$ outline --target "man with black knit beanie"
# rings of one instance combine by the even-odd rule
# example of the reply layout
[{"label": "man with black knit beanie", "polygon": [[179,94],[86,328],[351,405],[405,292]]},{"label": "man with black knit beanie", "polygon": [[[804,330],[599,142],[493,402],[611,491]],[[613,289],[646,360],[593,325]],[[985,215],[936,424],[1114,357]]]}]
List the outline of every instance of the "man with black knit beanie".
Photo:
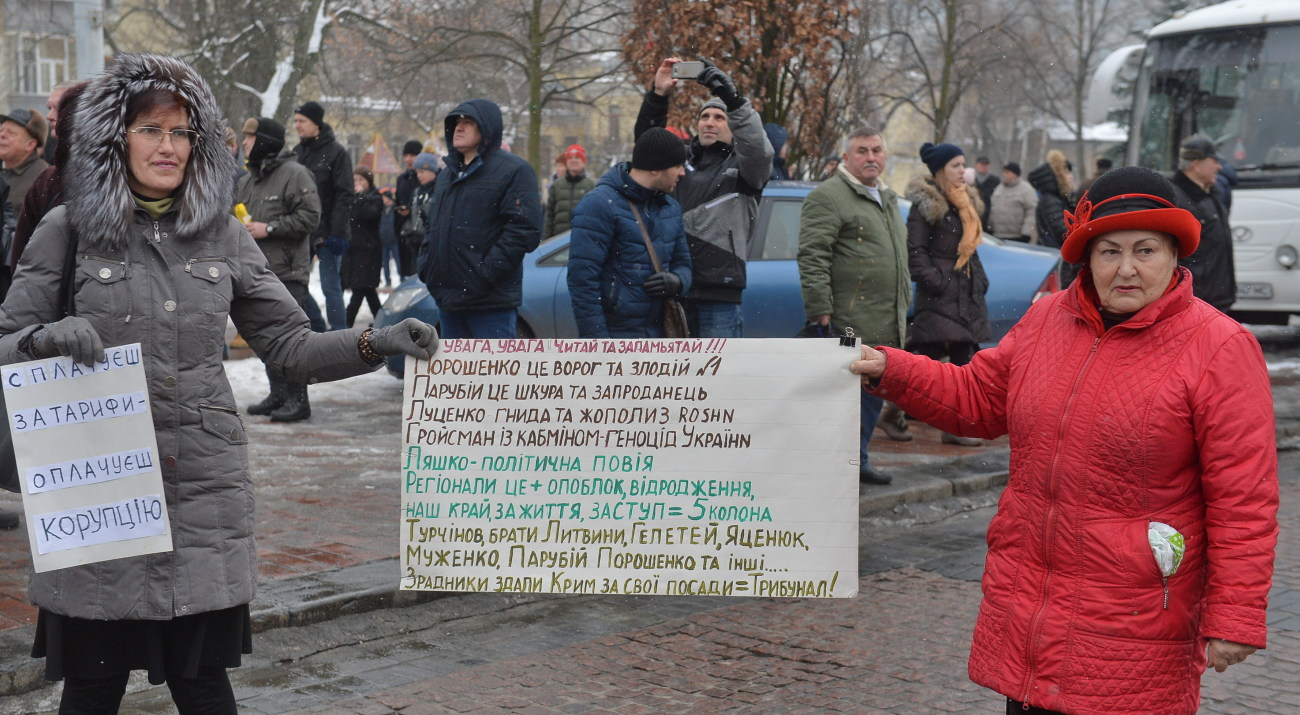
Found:
[{"label": "man with black knit beanie", "polygon": [[321,205],[321,217],[311,239],[319,261],[320,285],[325,297],[326,315],[330,330],[340,330],[347,326],[340,273],[341,261],[350,240],[351,207],[354,201],[353,168],[349,153],[337,140],[333,129],[324,119],[324,108],[316,101],[307,101],[294,110],[294,129],[300,141],[294,148],[295,159],[310,170],[314,178]]},{"label": "man with black knit beanie", "polygon": [[[236,203],[243,205],[248,213],[246,227],[266,255],[269,267],[302,307],[313,300],[308,291],[311,262],[309,238],[320,223],[321,207],[314,178],[310,170],[294,160],[294,153],[285,147],[285,128],[271,118],[247,118],[242,129],[248,173],[241,178],[236,189]],[[279,372],[268,365],[266,369],[270,386],[270,396],[248,408],[249,414],[270,416],[273,421],[298,421],[310,416],[306,384],[288,382]],[[323,326],[313,325],[313,329],[323,330]]]},{"label": "man with black knit beanie", "polygon": [[[664,300],[685,294],[692,286],[691,259],[680,206],[671,194],[685,174],[686,149],[676,135],[656,126],[640,134],[633,149],[632,162],[615,165],[601,179],[595,188],[586,194],[573,211],[567,279],[579,338],[634,338],[663,337],[660,327]],[[660,269],[656,271],[645,242],[653,244]]]},{"label": "man with black knit beanie", "polygon": [[[706,59],[703,72],[694,79],[715,95],[699,111],[696,124],[697,136],[689,142],[685,176],[677,186],[674,195],[681,206],[692,259],[694,281],[685,303],[693,337],[742,337],[741,299],[746,282],[746,258],[750,234],[757,214],[758,200],[771,174],[774,153],[758,114],[739,92],[729,76]],[[646,93],[633,132],[638,138],[651,127],[666,127],[670,95],[680,81],[672,76],[673,66],[682,60],[668,57],[657,69],[652,88]]]}]

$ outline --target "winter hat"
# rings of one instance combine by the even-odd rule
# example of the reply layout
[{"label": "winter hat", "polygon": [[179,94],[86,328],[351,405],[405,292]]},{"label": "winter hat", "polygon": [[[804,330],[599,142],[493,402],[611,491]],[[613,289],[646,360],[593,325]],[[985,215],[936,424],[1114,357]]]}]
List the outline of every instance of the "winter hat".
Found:
[{"label": "winter hat", "polygon": [[1102,174],[1081,198],[1074,212],[1064,212],[1067,232],[1061,251],[1062,258],[1071,263],[1083,263],[1087,244],[1095,237],[1118,230],[1145,230],[1170,234],[1178,240],[1180,259],[1193,254],[1200,242],[1201,224],[1189,211],[1179,207],[1174,185],[1160,173],[1143,167],[1124,167]]},{"label": "winter hat", "polygon": [[12,110],[5,114],[0,114],[0,121],[11,121],[21,126],[36,140],[38,149],[43,147],[48,137],[48,123],[44,116],[37,112],[23,108]]},{"label": "winter hat", "polygon": [[991,164],[990,159],[986,156],[980,156],[976,159],[975,164]]},{"label": "winter hat", "polygon": [[254,144],[247,157],[249,163],[257,163],[267,157],[276,155],[283,149],[285,142],[285,128],[273,119],[263,117],[247,119],[242,128],[243,134],[255,136]]},{"label": "winter hat", "polygon": [[323,125],[325,112],[322,106],[318,103],[314,101],[308,101],[303,104],[294,110],[296,114],[300,114],[308,119],[318,126]]},{"label": "winter hat", "polygon": [[633,169],[648,171],[663,170],[683,165],[686,160],[685,148],[681,140],[669,131],[658,127],[652,127],[644,132],[636,141],[633,151],[631,165]]},{"label": "winter hat", "polygon": [[1003,168],[1004,171],[1010,171],[1018,177],[1022,175],[1022,170],[1020,166],[1017,162],[1008,162]]},{"label": "winter hat", "polygon": [[920,147],[920,158],[930,171],[932,175],[936,175],[955,157],[964,155],[964,151],[955,144],[947,143],[934,144],[927,142]]},{"label": "winter hat", "polygon": [[403,144],[402,155],[419,155],[423,150],[423,144],[417,140],[409,140]]},{"label": "winter hat", "polygon": [[1180,159],[1187,161],[1192,161],[1210,158],[1222,161],[1222,157],[1218,154],[1217,147],[1211,139],[1203,135],[1194,135],[1183,142],[1180,147]]},{"label": "winter hat", "polygon": [[439,171],[438,166],[439,162],[438,157],[434,154],[426,152],[420,152],[416,158],[412,167],[415,171],[424,170],[431,171],[436,173]]},{"label": "winter hat", "polygon": [[701,108],[699,114],[703,114],[705,110],[712,108],[720,109],[725,115],[727,112],[726,104],[721,99],[714,97],[707,101]]},{"label": "winter hat", "polygon": [[581,159],[585,162],[587,159],[585,148],[578,144],[571,144],[565,151],[563,156],[567,161],[567,159],[575,156]]}]

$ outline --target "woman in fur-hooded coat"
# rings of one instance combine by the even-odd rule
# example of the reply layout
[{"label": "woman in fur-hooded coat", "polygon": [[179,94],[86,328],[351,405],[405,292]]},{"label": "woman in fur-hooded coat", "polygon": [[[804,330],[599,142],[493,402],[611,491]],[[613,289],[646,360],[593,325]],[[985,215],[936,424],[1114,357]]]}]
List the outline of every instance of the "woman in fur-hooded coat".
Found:
[{"label": "woman in fur-hooded coat", "polygon": [[1039,200],[1036,209],[1036,223],[1038,242],[1042,245],[1060,249],[1066,236],[1065,211],[1074,209],[1074,203],[1071,197],[1074,189],[1070,166],[1064,154],[1058,150],[1051,150],[1047,155],[1047,161],[1032,170],[1028,177],[1029,182],[1039,193]]},{"label": "woman in fur-hooded coat", "polygon": [[965,183],[955,165],[965,166],[961,149],[951,144],[923,145],[922,158],[931,170],[931,176],[915,178],[907,187],[905,195],[912,203],[907,222],[909,269],[916,286],[915,314],[909,334],[909,349],[938,359],[946,357],[959,366],[968,362],[980,344],[991,336],[985,299],[989,283],[976,249],[982,237],[982,228],[979,220],[983,207],[978,191]]},{"label": "woman in fur-hooded coat", "polygon": [[[369,372],[380,363],[361,357],[362,330],[313,333],[301,309],[268,267],[262,251],[231,211],[233,160],[223,143],[226,124],[205,81],[189,65],[167,55],[123,54],[81,94],[65,173],[67,204],[51,211],[36,230],[19,263],[14,286],[0,310],[0,363],[49,358],[61,353],[88,364],[103,355],[96,347],[140,343],[158,451],[154,463],[162,481],[173,550],[36,573],[30,581],[30,600],[41,609],[33,655],[46,658],[46,678],[65,679],[64,706],[103,706],[122,694],[130,669],[147,669],[152,683],[167,682],[179,704],[190,695],[234,704],[224,669],[239,665],[241,652],[250,652],[249,610],[257,579],[253,491],[249,476],[246,435],[220,361],[228,316],[260,357],[297,381],[333,380]],[[70,279],[76,315],[65,317],[58,295],[69,248],[75,251]],[[78,444],[69,444],[50,461],[97,457]]]}]

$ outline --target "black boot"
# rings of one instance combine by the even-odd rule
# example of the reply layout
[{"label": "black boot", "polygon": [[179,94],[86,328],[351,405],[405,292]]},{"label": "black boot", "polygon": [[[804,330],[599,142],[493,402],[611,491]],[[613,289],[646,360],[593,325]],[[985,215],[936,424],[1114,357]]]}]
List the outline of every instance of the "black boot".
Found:
[{"label": "black boot", "polygon": [[270,394],[263,400],[246,408],[249,415],[269,415],[283,405],[286,400],[286,382],[278,374],[268,367],[266,371],[270,387]]},{"label": "black boot", "polygon": [[283,405],[271,413],[270,417],[273,422],[293,422],[308,419],[311,413],[307,392],[307,385],[303,383],[296,383],[288,382],[286,386],[286,399]]},{"label": "black boot", "polygon": [[20,523],[20,518],[19,513],[5,509],[0,509],[0,529],[9,530],[17,528]]}]

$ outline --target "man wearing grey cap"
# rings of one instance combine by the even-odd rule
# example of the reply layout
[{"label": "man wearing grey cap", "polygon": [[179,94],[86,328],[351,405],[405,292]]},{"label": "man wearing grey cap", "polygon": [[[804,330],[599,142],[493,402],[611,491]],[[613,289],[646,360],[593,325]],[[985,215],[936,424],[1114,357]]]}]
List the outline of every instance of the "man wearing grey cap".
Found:
[{"label": "man wearing grey cap", "polygon": [[10,187],[10,203],[16,208],[21,206],[27,192],[37,175],[49,165],[40,155],[48,136],[48,123],[44,116],[32,110],[19,108],[0,116],[0,159],[5,163],[1,174]]},{"label": "man wearing grey cap", "polygon": [[1222,164],[1221,158],[1213,141],[1204,135],[1195,135],[1185,140],[1180,147],[1178,171],[1171,180],[1181,202],[1201,222],[1201,238],[1199,246],[1193,254],[1179,260],[1180,265],[1186,266],[1193,275],[1193,294],[1221,311],[1227,311],[1236,299],[1235,271],[1232,240],[1227,211],[1216,183],[1216,176]]},{"label": "man wearing grey cap", "polygon": [[13,269],[9,264],[12,242],[18,214],[28,191],[37,177],[49,165],[42,157],[41,151],[48,137],[48,123],[43,115],[30,109],[18,108],[0,116],[0,159],[3,163],[0,176],[8,188],[8,196],[3,203],[3,228],[0,234],[0,261],[3,265],[0,269],[0,300],[7,293]]},{"label": "man wearing grey cap", "polygon": [[[742,337],[741,300],[746,281],[746,255],[760,195],[771,174],[774,153],[759,116],[746,98],[740,96],[730,77],[708,61],[703,61],[704,69],[695,79],[715,96],[703,105],[696,121],[697,136],[689,143],[685,177],[679,182],[673,195],[681,205],[692,261],[693,283],[685,299],[692,337]],[[638,139],[650,127],[667,127],[669,96],[680,80],[673,78],[673,66],[682,60],[668,57],[658,66],[652,88],[646,93],[633,132]]]}]

